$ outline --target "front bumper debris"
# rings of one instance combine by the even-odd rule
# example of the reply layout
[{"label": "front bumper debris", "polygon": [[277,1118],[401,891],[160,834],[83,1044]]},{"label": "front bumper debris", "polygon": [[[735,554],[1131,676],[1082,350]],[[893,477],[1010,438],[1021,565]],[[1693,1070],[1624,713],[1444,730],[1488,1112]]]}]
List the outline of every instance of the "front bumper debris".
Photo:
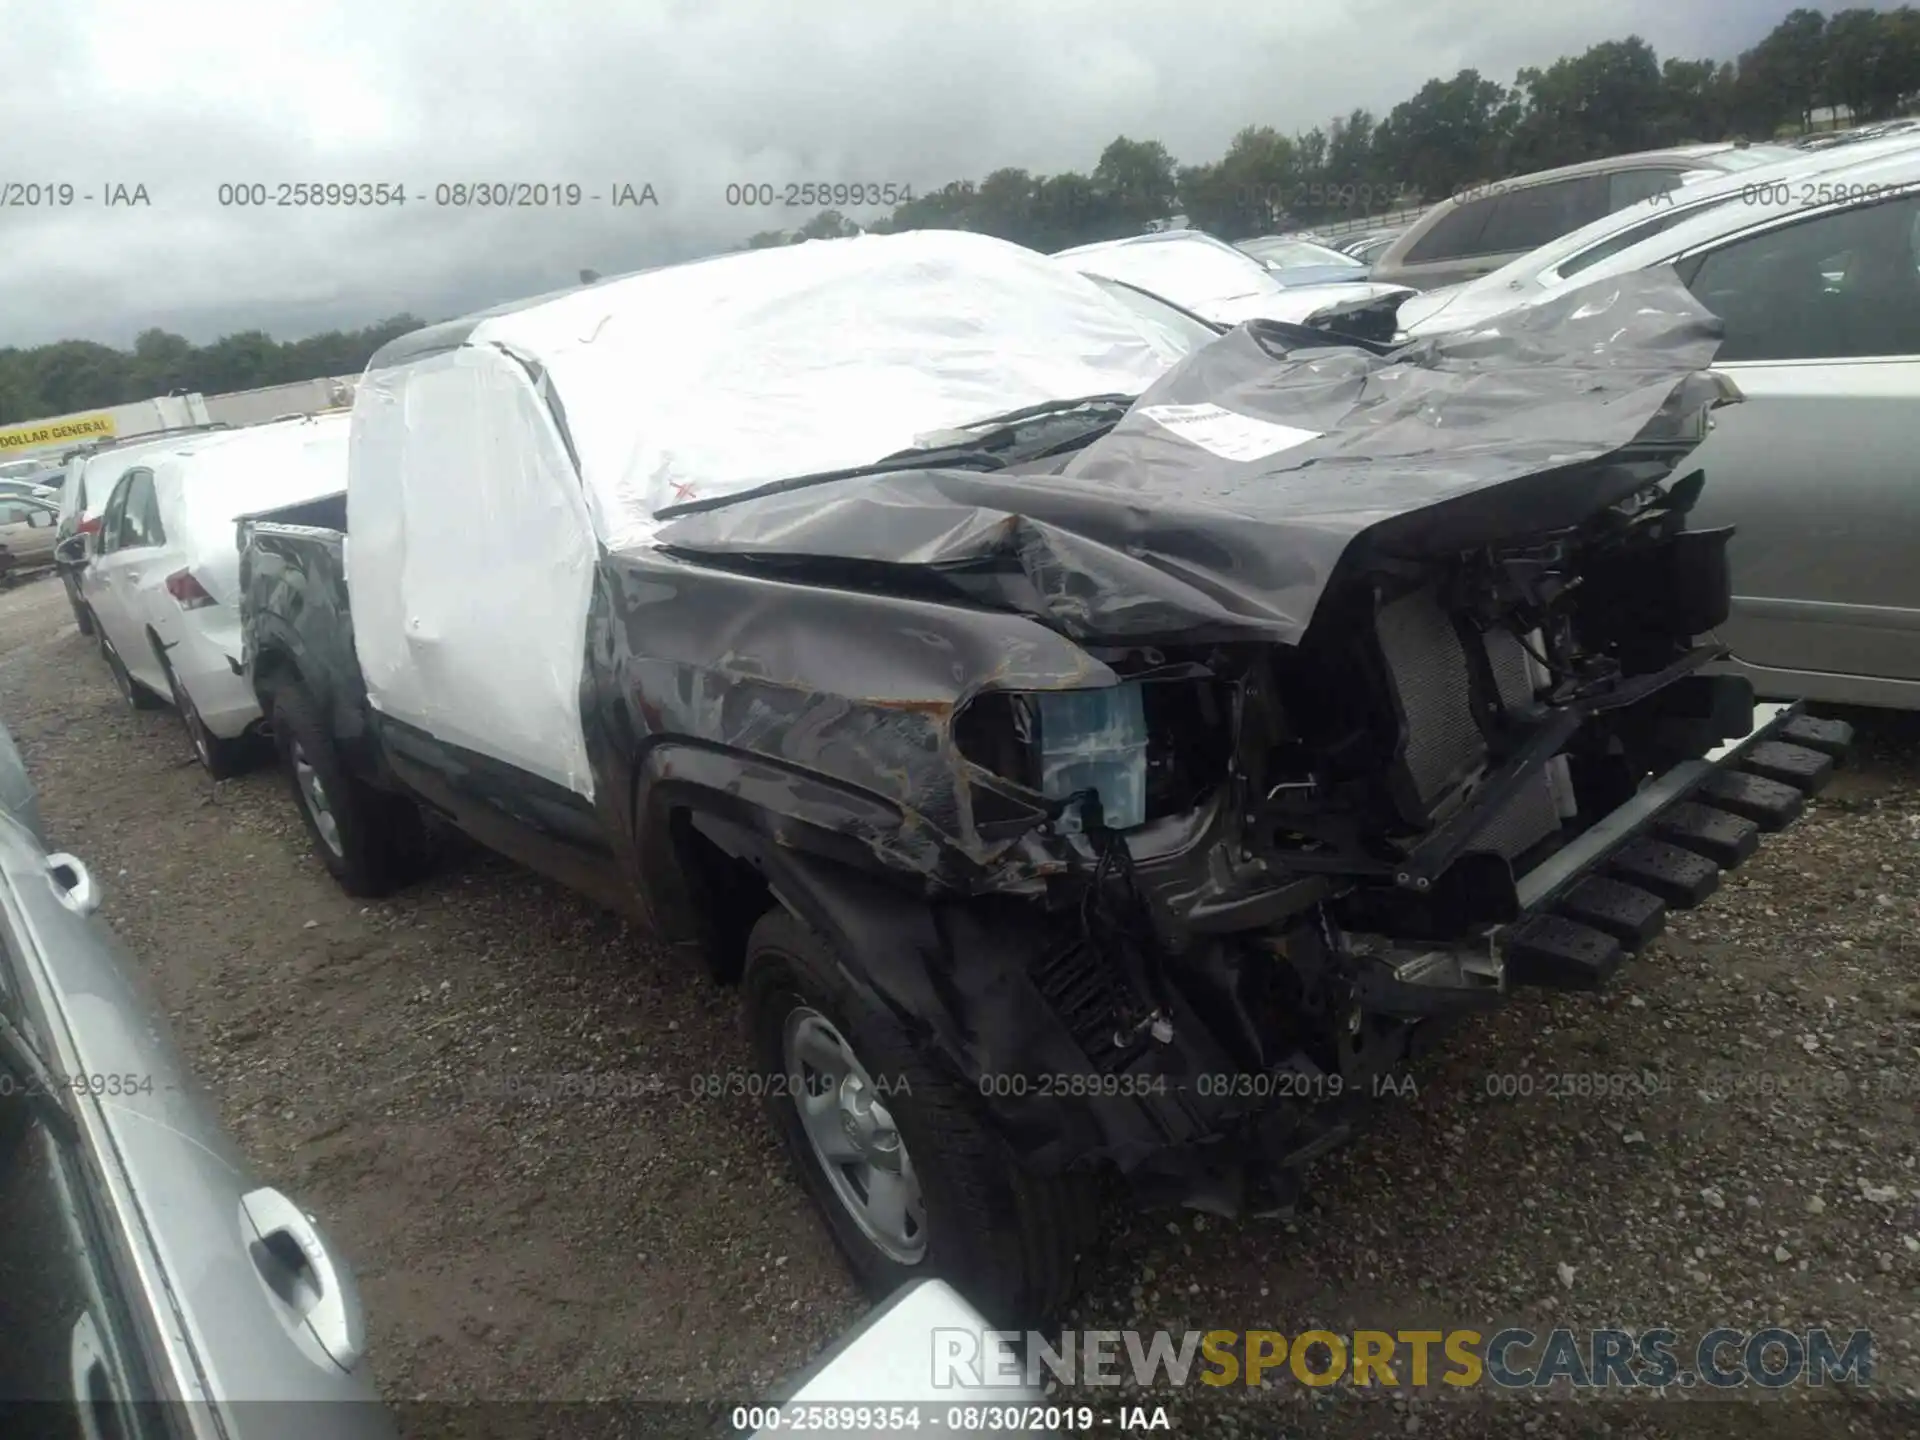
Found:
[{"label": "front bumper debris", "polygon": [[983,1097],[1031,1161],[1048,1170],[1097,1157],[1115,1161],[1143,1199],[1229,1214],[1283,1209],[1300,1190],[1302,1166],[1349,1137],[1360,1114],[1385,1093],[1404,1094],[1405,1067],[1448,1035],[1454,1020],[1499,1006],[1519,986],[1589,991],[1605,985],[1624,960],[1662,932],[1669,912],[1699,904],[1716,892],[1723,873],[1755,854],[1762,836],[1791,824],[1829,779],[1853,740],[1850,725],[1805,716],[1796,705],[1761,705],[1748,735],[1659,775],[1595,826],[1517,880],[1524,908],[1518,918],[1464,946],[1375,945],[1311,928],[1272,937],[1273,955],[1291,966],[1342,947],[1347,968],[1358,977],[1339,1038],[1337,1071],[1322,1068],[1300,1051],[1265,1073],[1230,1073],[1204,1021],[1192,1013],[1176,1015],[1172,1043],[1112,1064],[1077,1055],[1097,1084],[983,1088]]}]

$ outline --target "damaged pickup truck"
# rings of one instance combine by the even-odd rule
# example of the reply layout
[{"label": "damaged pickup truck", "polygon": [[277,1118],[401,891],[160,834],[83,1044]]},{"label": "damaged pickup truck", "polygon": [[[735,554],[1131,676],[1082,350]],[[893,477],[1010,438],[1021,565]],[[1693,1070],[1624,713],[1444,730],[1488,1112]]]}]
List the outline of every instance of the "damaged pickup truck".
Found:
[{"label": "damaged pickup truck", "polygon": [[1498,323],[1394,350],[1259,320],[1177,355],[1078,275],[998,240],[929,231],[748,252],[604,283],[400,338],[375,357],[356,396],[347,495],[242,525],[247,665],[320,854],[348,889],[380,894],[419,871],[426,812],[626,912],[739,987],[771,1119],[856,1270],[876,1292],[936,1272],[999,1319],[1042,1314],[1071,1294],[1111,1176],[1144,1199],[1228,1213],[1290,1204],[1306,1162],[1344,1137],[1369,1089],[1454,1020],[1527,985],[1590,989],[1802,808],[1851,741],[1846,726],[1755,703],[1744,681],[1701,673],[1727,605],[1726,532],[1686,528],[1705,478],[1685,462],[1732,388],[1709,372],[1719,327],[1668,271],[1620,276]]}]

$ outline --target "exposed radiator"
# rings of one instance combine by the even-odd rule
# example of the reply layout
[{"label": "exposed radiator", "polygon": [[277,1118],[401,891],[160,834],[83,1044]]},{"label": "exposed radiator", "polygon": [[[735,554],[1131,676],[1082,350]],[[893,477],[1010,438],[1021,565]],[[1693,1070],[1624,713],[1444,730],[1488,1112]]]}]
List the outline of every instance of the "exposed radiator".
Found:
[{"label": "exposed radiator", "polygon": [[[1452,792],[1486,765],[1489,751],[1474,712],[1471,672],[1461,633],[1441,605],[1435,590],[1428,589],[1405,596],[1379,609],[1375,623],[1378,640],[1407,722],[1408,737],[1403,761],[1419,801],[1431,811],[1443,807]],[[1475,848],[1493,849],[1511,859],[1552,833],[1560,823],[1550,784],[1543,771],[1482,831]],[[1499,705],[1511,712],[1529,704],[1534,692],[1533,666],[1520,639],[1509,631],[1496,629],[1472,638],[1484,643]]]},{"label": "exposed radiator", "polygon": [[1460,636],[1430,589],[1405,596],[1380,609],[1375,620],[1378,638],[1408,726],[1404,763],[1423,804],[1434,806],[1457,784],[1486,760],[1486,746],[1471,706],[1470,677]]}]

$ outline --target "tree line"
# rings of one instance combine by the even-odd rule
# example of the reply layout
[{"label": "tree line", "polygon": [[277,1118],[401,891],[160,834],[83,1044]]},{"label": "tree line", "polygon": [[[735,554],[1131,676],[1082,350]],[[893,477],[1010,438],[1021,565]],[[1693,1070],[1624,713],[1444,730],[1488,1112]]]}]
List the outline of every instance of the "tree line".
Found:
[{"label": "tree line", "polygon": [[[1543,68],[1525,67],[1505,86],[1470,69],[1427,83],[1381,117],[1361,108],[1304,132],[1286,136],[1271,126],[1247,126],[1216,161],[1181,165],[1160,142],[1119,137],[1104,148],[1092,172],[1040,175],[1009,167],[920,194],[864,227],[827,209],[796,230],[759,232],[739,249],[872,231],[954,227],[990,234],[1044,251],[1137,233],[1150,221],[1183,212],[1193,225],[1230,238],[1375,214],[1434,200],[1472,184],[1601,156],[1674,144],[1801,133],[1823,107],[1845,107],[1855,124],[1900,113],[1920,91],[1920,12],[1904,4],[1896,9],[1794,10],[1753,48],[1730,60],[1661,58],[1638,36],[1600,44]],[[200,347],[157,327],[141,333],[130,350],[72,340],[26,349],[0,347],[0,424],[122,403],[179,390],[217,393],[359,371],[382,343],[424,323],[404,314],[366,327],[278,343],[262,331],[241,331]]]},{"label": "tree line", "polygon": [[337,375],[357,374],[381,345],[426,323],[404,313],[357,330],[327,332],[295,341],[276,341],[260,330],[237,332],[200,347],[165,329],[151,328],[138,335],[130,351],[90,341],[68,340],[31,348],[0,348],[0,424],[123,404],[180,391],[215,394]]},{"label": "tree line", "polygon": [[1432,80],[1381,117],[1361,108],[1305,132],[1288,136],[1269,126],[1246,126],[1217,161],[1182,166],[1160,142],[1120,137],[1106,147],[1091,173],[1036,174],[1012,167],[947,185],[902,204],[878,221],[860,226],[837,211],[822,211],[797,230],[755,233],[742,249],[850,234],[936,227],[980,231],[1046,251],[1137,233],[1150,221],[1183,213],[1194,226],[1234,239],[1278,229],[1356,219],[1434,201],[1474,184],[1620,153],[1680,144],[1804,133],[1822,108],[1842,108],[1859,124],[1899,113],[1920,90],[1920,12],[1904,4],[1896,9],[1794,10],[1753,48],[1730,60],[1666,58],[1638,36],[1603,43],[1543,67],[1524,67],[1507,86],[1470,69]]}]

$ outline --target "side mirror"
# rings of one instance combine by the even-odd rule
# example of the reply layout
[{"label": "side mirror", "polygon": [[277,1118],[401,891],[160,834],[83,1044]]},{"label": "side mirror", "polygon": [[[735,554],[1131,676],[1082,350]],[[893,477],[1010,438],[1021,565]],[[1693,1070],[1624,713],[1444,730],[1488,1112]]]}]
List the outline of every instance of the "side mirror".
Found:
[{"label": "side mirror", "polygon": [[56,517],[50,512],[42,510],[33,510],[28,513],[27,521],[30,528],[49,528],[55,525]]},{"label": "side mirror", "polygon": [[88,533],[77,533],[56,544],[54,554],[56,562],[63,565],[77,566],[85,564],[91,555],[93,536]]}]

